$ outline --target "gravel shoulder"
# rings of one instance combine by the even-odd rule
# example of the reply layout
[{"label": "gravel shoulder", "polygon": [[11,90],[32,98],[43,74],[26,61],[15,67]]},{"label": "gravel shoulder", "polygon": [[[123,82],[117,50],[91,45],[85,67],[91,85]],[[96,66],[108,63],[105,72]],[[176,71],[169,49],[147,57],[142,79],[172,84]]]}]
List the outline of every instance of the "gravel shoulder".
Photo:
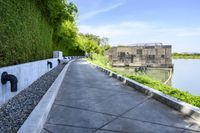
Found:
[{"label": "gravel shoulder", "polygon": [[47,91],[65,66],[66,65],[62,64],[53,69],[42,76],[28,87],[22,91],[17,95],[11,99],[5,104],[3,104],[0,108],[0,132],[2,133],[6,133],[10,132],[14,133],[18,131],[18,130],[24,122],[35,107],[39,102],[43,96]]}]

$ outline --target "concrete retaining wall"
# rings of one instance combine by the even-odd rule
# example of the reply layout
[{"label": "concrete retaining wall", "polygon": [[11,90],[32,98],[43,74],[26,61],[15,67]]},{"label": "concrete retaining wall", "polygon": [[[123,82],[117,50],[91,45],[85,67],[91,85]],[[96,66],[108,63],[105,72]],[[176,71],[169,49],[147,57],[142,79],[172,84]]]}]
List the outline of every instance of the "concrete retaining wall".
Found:
[{"label": "concrete retaining wall", "polygon": [[68,63],[63,69],[54,82],[46,93],[35,108],[34,109],[24,123],[18,131],[17,133],[40,133],[42,130],[47,118],[52,106],[54,102],[61,85],[64,78],[67,72],[69,66],[72,61],[73,63],[73,60],[72,60],[68,62]]},{"label": "concrete retaining wall", "polygon": [[128,86],[132,87],[134,89],[152,97],[153,98],[159,101],[176,110],[186,115],[191,117],[196,120],[200,122],[200,108],[193,106],[170,96],[166,95],[161,92],[146,86],[135,81],[122,76],[123,75],[120,75],[107,69],[101,67],[91,63],[94,66],[98,69],[102,71],[108,75],[116,79],[117,79],[122,82]]},{"label": "concrete retaining wall", "polygon": [[[16,65],[15,66],[11,66],[0,68],[0,76],[1,76],[3,72],[7,72],[8,74],[12,74],[16,76],[18,80],[18,85],[17,83],[18,91],[16,92],[11,92],[10,83],[11,82],[7,82],[4,86],[0,81],[0,106],[6,102],[11,98],[13,97],[21,91],[26,88],[36,80],[44,74],[58,65],[58,58],[52,58],[50,59],[42,60],[28,63]],[[50,68],[50,65],[47,65],[48,60],[49,61],[52,62],[52,68]]]}]

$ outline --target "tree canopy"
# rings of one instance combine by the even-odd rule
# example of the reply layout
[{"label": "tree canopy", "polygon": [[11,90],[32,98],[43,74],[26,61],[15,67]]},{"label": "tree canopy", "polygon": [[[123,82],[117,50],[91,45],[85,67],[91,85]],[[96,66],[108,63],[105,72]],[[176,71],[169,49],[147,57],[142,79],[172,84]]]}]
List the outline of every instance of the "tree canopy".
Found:
[{"label": "tree canopy", "polygon": [[65,55],[82,55],[85,53],[91,54],[92,53],[103,53],[105,49],[108,44],[108,38],[100,38],[99,36],[91,34],[86,34],[78,33],[78,30],[75,19],[77,17],[78,9],[72,2],[69,2],[69,3],[64,0],[37,0],[37,2],[41,7],[41,5],[45,5],[46,6],[42,6],[41,10],[43,13],[48,19],[47,19],[50,24],[54,27],[53,39],[54,47],[53,45],[54,50],[61,50],[63,51]]},{"label": "tree canopy", "polygon": [[9,0],[7,1],[0,1],[0,9],[1,13],[0,18],[1,18],[0,25],[0,67],[8,65],[20,64],[21,63],[49,58],[52,57],[52,50],[58,50],[63,51],[64,55],[83,55],[86,53],[90,54],[93,53],[103,53],[104,49],[107,44],[108,40],[107,38],[102,38],[96,35],[90,34],[82,34],[78,32],[76,21],[77,17],[78,9],[74,3],[64,0],[27,0],[19,2],[15,0]]}]

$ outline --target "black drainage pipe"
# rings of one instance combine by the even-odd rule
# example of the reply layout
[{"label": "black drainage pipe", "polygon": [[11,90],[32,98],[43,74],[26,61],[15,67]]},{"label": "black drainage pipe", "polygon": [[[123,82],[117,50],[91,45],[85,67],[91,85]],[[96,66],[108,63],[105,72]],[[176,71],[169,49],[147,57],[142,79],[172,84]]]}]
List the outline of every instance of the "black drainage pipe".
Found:
[{"label": "black drainage pipe", "polygon": [[62,63],[61,62],[60,58],[59,60],[58,58],[58,64]]},{"label": "black drainage pipe", "polygon": [[47,65],[50,65],[50,68],[54,67],[53,66],[52,62],[48,61],[47,60]]},{"label": "black drainage pipe", "polygon": [[8,80],[9,82],[10,80],[11,88],[11,92],[16,92],[17,90],[17,85],[18,81],[16,77],[16,76],[6,73],[8,72],[3,72],[1,76],[1,82],[2,84],[6,84]]}]

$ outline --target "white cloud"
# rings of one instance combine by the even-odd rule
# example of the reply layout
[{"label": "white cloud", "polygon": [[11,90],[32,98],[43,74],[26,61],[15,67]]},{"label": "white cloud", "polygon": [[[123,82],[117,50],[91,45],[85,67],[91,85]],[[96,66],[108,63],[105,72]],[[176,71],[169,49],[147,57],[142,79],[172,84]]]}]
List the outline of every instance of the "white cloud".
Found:
[{"label": "white cloud", "polygon": [[[159,24],[152,23],[133,21],[126,21],[118,24],[108,25],[93,26],[89,25],[80,25],[79,27],[79,31],[83,33],[90,33],[98,35],[103,37],[104,36],[109,38],[110,40],[110,44],[114,45],[119,44],[123,44],[127,45],[128,44],[139,43],[158,42],[162,42],[168,44],[172,44],[174,47],[175,51],[185,51],[189,50],[192,52],[196,50],[196,51],[200,51],[200,27],[191,28],[193,27],[172,28],[174,27],[168,28],[164,27],[157,25]],[[193,44],[193,48],[188,47],[189,45],[192,46]]]},{"label": "white cloud", "polygon": [[122,3],[117,3],[113,5],[105,8],[94,10],[84,14],[80,16],[79,21],[83,21],[87,19],[92,18],[92,17],[101,13],[107,12],[119,7],[120,6],[124,4]]}]

